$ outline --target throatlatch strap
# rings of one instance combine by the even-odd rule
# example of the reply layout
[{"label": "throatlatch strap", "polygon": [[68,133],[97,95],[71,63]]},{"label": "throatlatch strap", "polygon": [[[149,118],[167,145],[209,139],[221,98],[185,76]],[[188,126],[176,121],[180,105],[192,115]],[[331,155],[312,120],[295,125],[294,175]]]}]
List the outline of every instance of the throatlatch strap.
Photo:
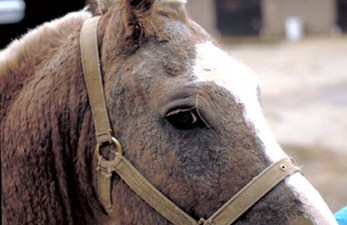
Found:
[{"label": "throatlatch strap", "polygon": [[[107,142],[111,143],[112,141],[111,130],[104,95],[103,86],[100,68],[100,63],[97,38],[97,25],[100,17],[94,17],[85,21],[81,30],[80,39],[81,57],[85,81],[87,88],[88,95],[94,123],[97,141],[97,146],[100,147],[103,143]],[[110,190],[112,171],[103,170],[98,167],[98,188],[99,196],[106,210],[111,210],[111,195]]]}]

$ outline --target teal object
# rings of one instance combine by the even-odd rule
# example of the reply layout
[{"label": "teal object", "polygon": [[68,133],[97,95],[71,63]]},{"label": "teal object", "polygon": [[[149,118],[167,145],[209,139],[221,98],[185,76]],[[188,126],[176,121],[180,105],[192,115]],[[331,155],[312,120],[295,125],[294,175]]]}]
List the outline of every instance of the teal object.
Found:
[{"label": "teal object", "polygon": [[335,213],[334,215],[339,225],[347,225],[347,206],[343,208]]}]

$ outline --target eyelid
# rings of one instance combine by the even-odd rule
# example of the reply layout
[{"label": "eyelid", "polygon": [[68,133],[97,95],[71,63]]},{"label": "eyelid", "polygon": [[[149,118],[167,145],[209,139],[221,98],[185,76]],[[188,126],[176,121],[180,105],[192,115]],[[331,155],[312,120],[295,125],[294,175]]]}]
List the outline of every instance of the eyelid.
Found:
[{"label": "eyelid", "polygon": [[191,111],[195,108],[186,108],[182,107],[180,108],[169,110],[169,112],[164,116],[169,116],[180,113],[181,112],[186,112]]},{"label": "eyelid", "polygon": [[[206,120],[203,117],[200,112],[200,110],[195,107],[190,107],[180,106],[182,107],[174,108],[166,113],[165,118],[175,127],[179,129],[185,130],[187,129],[188,130],[199,127],[201,128],[205,128],[212,129],[208,124]],[[180,116],[180,114],[188,114],[186,113],[190,113],[191,120],[187,124],[179,124],[183,127],[177,126],[178,124],[174,122],[176,121],[171,119],[173,119]]]},{"label": "eyelid", "polygon": [[[192,124],[196,123],[199,120],[197,119],[204,120],[200,117],[199,113],[198,113],[193,109],[195,108],[186,108],[188,109],[182,108],[178,108],[178,109],[170,111],[165,116],[165,117],[169,117],[180,113],[190,112],[193,120],[191,123]],[[197,114],[199,115],[196,115]]]},{"label": "eyelid", "polygon": [[182,97],[171,99],[169,103],[166,103],[164,107],[161,107],[159,111],[160,115],[162,118],[166,118],[168,115],[172,115],[175,110],[192,110],[194,114],[198,120],[200,119],[207,128],[213,130],[215,126],[219,122],[215,121],[214,110],[212,107],[211,102],[206,99],[210,99],[209,95],[199,94],[195,94],[193,95],[185,95],[189,97],[180,98]]}]

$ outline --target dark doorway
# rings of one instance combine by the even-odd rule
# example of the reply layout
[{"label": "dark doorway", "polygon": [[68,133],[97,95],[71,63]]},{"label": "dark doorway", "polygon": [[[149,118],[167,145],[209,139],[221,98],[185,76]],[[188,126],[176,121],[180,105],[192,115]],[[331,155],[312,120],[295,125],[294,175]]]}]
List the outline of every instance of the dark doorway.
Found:
[{"label": "dark doorway", "polygon": [[19,37],[30,29],[34,28],[42,23],[62,16],[70,12],[82,9],[85,4],[85,0],[62,0],[58,1],[36,0],[25,0],[26,6],[25,15],[24,19],[20,22],[15,24],[8,24],[0,25],[1,36],[0,41],[0,49],[4,48],[10,41],[14,39]]},{"label": "dark doorway", "polygon": [[347,32],[347,0],[337,0],[337,4],[338,18],[338,24],[340,28],[341,28],[343,32]]},{"label": "dark doorway", "polygon": [[222,35],[258,35],[261,27],[261,19],[260,0],[216,0],[217,18],[217,27]]}]

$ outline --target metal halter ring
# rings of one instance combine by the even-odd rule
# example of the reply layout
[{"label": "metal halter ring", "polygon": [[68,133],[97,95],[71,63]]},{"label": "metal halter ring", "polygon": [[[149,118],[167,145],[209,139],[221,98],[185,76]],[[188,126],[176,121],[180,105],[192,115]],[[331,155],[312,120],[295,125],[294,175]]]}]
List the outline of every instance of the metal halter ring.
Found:
[{"label": "metal halter ring", "polygon": [[110,161],[110,160],[103,159],[105,158],[100,154],[100,150],[101,146],[102,146],[106,144],[114,144],[116,148],[116,155],[117,157],[113,160],[111,161],[117,161],[117,158],[121,158],[122,156],[122,147],[118,140],[116,138],[112,137],[111,138],[111,139],[107,141],[100,142],[100,141],[97,142],[96,147],[95,153],[99,161],[101,160]]}]

